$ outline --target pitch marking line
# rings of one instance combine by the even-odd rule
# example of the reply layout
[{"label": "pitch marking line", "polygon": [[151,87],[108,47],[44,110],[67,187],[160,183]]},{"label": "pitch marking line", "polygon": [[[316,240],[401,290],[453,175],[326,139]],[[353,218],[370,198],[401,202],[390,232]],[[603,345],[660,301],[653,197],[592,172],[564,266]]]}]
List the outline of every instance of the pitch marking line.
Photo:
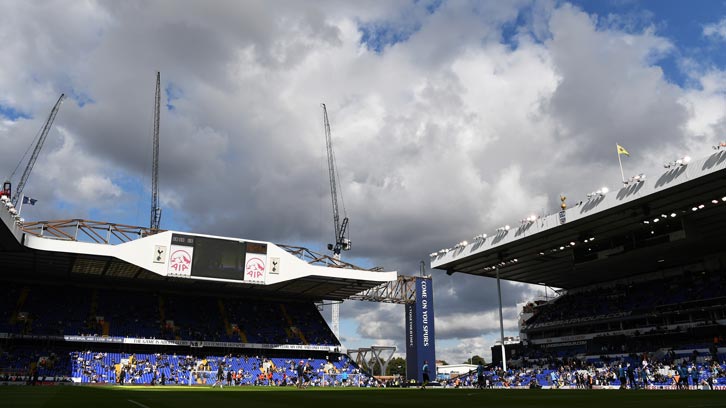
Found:
[{"label": "pitch marking line", "polygon": [[131,402],[131,403],[143,408],[151,408],[145,405],[130,399],[127,401]]}]

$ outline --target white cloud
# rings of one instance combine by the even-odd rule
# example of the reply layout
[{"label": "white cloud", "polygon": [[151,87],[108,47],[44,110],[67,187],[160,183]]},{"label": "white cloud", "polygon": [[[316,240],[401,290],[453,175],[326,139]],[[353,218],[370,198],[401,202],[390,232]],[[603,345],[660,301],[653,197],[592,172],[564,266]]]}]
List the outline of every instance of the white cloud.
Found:
[{"label": "white cloud", "polygon": [[716,23],[712,23],[704,25],[702,33],[705,37],[713,38],[719,40],[726,40],[726,18],[722,18],[721,20]]}]

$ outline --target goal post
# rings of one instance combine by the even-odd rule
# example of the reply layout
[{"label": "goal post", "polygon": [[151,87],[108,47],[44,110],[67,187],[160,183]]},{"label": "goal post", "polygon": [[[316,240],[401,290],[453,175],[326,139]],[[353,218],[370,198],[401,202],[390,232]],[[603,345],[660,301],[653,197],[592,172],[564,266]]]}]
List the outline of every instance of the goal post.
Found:
[{"label": "goal post", "polygon": [[188,386],[197,385],[213,385],[216,381],[217,371],[207,370],[200,370],[194,369],[188,371],[187,382],[188,380]]}]

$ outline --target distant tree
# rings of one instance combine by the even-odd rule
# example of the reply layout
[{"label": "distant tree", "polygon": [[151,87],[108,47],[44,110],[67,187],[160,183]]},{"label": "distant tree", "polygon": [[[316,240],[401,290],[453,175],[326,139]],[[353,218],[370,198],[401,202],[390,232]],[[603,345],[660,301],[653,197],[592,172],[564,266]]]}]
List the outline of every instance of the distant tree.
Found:
[{"label": "distant tree", "polygon": [[478,365],[480,361],[482,364],[486,364],[485,359],[482,357],[478,355],[474,355],[468,360],[462,363],[465,364],[471,364]]},{"label": "distant tree", "polygon": [[387,371],[386,375],[404,375],[406,370],[406,362],[405,358],[399,357],[392,358],[387,367]]}]

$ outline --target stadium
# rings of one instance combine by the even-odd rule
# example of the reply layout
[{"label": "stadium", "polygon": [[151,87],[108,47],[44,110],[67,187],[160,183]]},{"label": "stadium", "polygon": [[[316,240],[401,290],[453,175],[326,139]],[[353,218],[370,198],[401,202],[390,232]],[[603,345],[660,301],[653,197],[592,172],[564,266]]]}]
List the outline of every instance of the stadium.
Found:
[{"label": "stadium", "polygon": [[[342,300],[370,288],[396,280],[396,273],[355,269],[352,265],[300,248],[280,247],[271,243],[161,231],[150,234],[147,229],[78,220],[20,224],[11,214],[12,204],[3,209],[3,262],[13,273],[3,275],[3,296],[2,336],[4,343],[4,376],[59,377],[78,383],[191,384],[213,384],[215,372],[223,366],[226,384],[283,384],[290,381],[300,361],[325,374],[315,381],[332,384],[348,380],[356,384],[368,380],[340,350],[340,344],[314,304],[323,300]],[[225,357],[240,351],[246,358]],[[77,240],[83,234],[93,242]]]},{"label": "stadium", "polygon": [[[172,392],[218,386],[237,391],[282,386],[295,389],[299,364],[307,367],[304,378],[310,386],[321,389],[379,388],[384,386],[345,351],[315,305],[320,301],[354,299],[405,303],[412,313],[420,313],[420,289],[390,291],[403,280],[397,273],[368,270],[301,248],[236,238],[202,235],[80,220],[24,222],[11,204],[9,184],[3,196],[2,220],[3,312],[1,324],[3,383],[96,384],[97,393],[106,386],[160,386]],[[544,389],[725,389],[723,334],[726,317],[723,230],[726,225],[726,150],[718,149],[708,157],[677,162],[656,177],[641,176],[614,192],[600,191],[570,205],[562,196],[562,211],[549,216],[524,218],[518,227],[501,227],[492,238],[482,233],[473,240],[431,254],[433,267],[455,278],[457,273],[557,287],[555,298],[528,303],[521,312],[519,342],[503,338],[493,349],[494,362],[478,377],[476,372],[440,382],[443,388]],[[414,365],[407,379],[421,381]],[[422,336],[420,325],[411,323],[414,336]],[[418,363],[415,347],[407,356]],[[27,399],[29,394],[21,392],[12,398]],[[489,401],[493,394],[481,394],[482,401]],[[430,313],[433,321],[433,298],[429,299]],[[71,399],[95,398],[78,394]],[[426,334],[434,336],[432,323]]]},{"label": "stadium", "polygon": [[726,150],[719,144],[710,156],[696,160],[686,157],[665,165],[662,174],[641,174],[626,181],[615,191],[599,190],[580,200],[561,196],[561,212],[547,216],[529,216],[514,226],[504,225],[493,236],[477,235],[471,243],[464,241],[453,247],[431,253],[431,266],[454,276],[458,273],[521,282],[555,288],[556,296],[526,303],[519,317],[520,339],[502,339],[492,349],[494,363],[504,369],[499,377],[513,384],[526,385],[536,378],[536,386],[591,388],[595,387],[723,389],[726,384],[724,369],[726,322],[726,253],[723,246],[726,223]]}]

